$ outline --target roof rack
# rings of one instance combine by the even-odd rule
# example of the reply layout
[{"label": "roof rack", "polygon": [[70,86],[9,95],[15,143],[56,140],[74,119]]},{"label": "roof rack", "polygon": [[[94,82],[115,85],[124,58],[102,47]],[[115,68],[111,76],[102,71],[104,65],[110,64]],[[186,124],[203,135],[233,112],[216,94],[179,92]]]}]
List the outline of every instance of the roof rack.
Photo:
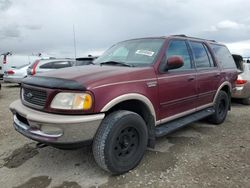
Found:
[{"label": "roof rack", "polygon": [[193,39],[204,40],[213,42],[217,42],[214,40],[204,39],[196,37],[190,37],[184,34],[180,34],[176,35],[172,35],[170,36],[184,37],[190,38]]}]

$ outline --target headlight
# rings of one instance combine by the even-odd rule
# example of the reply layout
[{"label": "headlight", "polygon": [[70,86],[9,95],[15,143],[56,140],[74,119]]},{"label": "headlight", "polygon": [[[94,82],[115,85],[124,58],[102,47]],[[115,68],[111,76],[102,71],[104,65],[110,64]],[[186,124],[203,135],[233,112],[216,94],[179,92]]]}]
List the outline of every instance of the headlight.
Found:
[{"label": "headlight", "polygon": [[77,110],[89,110],[92,106],[92,98],[90,94],[86,93],[69,93],[61,92],[56,95],[52,101],[51,106],[51,108],[57,109],[61,109],[70,110],[70,109]]}]

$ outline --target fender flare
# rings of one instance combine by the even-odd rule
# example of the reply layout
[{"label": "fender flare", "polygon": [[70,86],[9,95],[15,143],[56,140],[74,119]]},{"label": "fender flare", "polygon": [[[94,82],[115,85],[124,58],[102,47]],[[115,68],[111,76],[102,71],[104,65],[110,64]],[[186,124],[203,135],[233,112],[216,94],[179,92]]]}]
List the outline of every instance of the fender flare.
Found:
[{"label": "fender flare", "polygon": [[122,102],[129,100],[138,100],[142,102],[147,106],[150,111],[150,112],[154,118],[155,123],[156,121],[156,115],[154,107],[150,100],[145,96],[137,93],[129,93],[117,97],[108,102],[101,110],[101,112],[105,112],[109,110],[116,105]]},{"label": "fender flare", "polygon": [[215,104],[215,102],[220,90],[225,86],[228,86],[231,94],[232,90],[232,87],[230,82],[226,81],[222,83],[219,88],[218,88],[213,100],[213,104]]}]

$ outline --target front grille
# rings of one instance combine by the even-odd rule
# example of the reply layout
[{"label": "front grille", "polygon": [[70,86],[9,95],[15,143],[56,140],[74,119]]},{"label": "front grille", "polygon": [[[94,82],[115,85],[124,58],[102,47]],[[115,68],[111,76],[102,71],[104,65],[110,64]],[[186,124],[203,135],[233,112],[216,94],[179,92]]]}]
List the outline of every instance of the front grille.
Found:
[{"label": "front grille", "polygon": [[29,103],[26,105],[35,105],[35,107],[43,108],[45,105],[47,97],[47,95],[46,91],[38,89],[33,88],[29,88],[23,87],[22,93],[22,97],[24,101],[24,102]]}]

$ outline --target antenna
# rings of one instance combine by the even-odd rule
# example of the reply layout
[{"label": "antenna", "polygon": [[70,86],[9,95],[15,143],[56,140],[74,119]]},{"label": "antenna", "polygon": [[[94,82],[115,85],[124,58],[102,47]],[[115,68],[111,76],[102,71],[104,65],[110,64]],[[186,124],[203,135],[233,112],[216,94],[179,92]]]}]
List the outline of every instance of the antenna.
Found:
[{"label": "antenna", "polygon": [[73,28],[74,42],[74,50],[75,60],[76,58],[76,43],[75,30],[74,24],[73,23]]}]

